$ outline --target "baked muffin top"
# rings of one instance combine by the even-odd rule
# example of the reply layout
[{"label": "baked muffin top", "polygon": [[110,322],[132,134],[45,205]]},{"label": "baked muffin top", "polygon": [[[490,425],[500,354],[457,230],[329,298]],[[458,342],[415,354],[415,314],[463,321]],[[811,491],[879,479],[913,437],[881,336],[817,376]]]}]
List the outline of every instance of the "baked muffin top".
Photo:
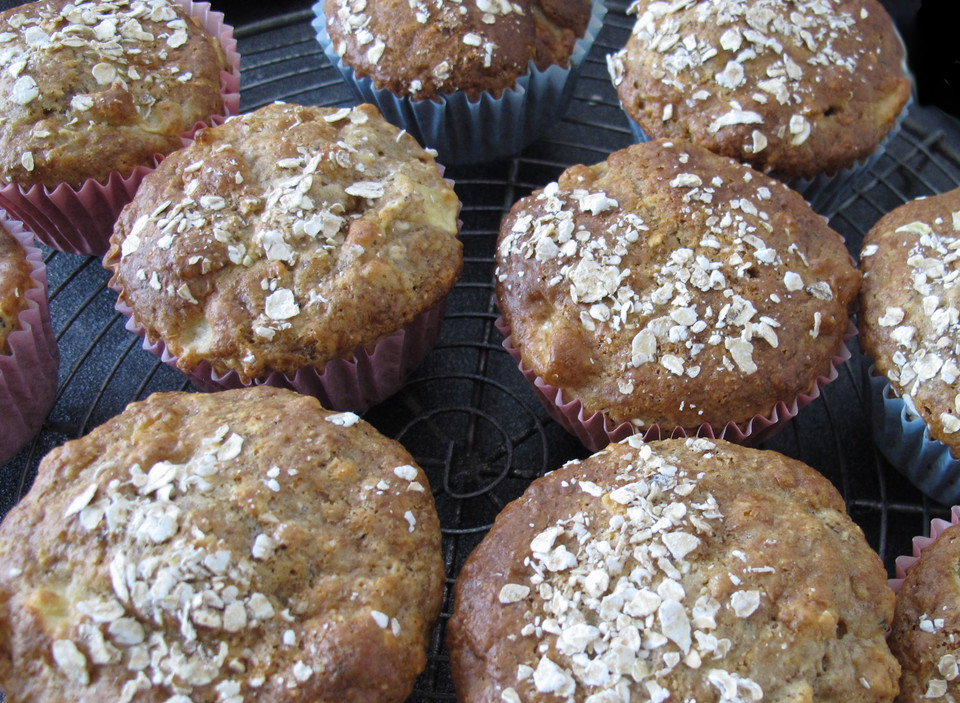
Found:
[{"label": "baked muffin top", "polygon": [[26,253],[20,243],[0,224],[0,353],[8,354],[10,350],[7,344],[7,338],[11,332],[19,328],[18,317],[27,307],[27,300],[24,293],[35,285],[31,277],[32,267],[26,258]]},{"label": "baked muffin top", "polygon": [[175,2],[165,0],[44,0],[15,7],[0,14],[0,153],[0,181],[27,186],[67,183],[76,188],[89,178],[104,180],[113,170],[126,174],[139,165],[151,165],[155,154],[166,154],[181,146],[180,134],[213,115],[223,114],[220,73],[229,68],[219,40],[211,36]]},{"label": "baked muffin top", "polygon": [[913,201],[899,207],[879,220],[865,237],[861,254],[861,268],[864,273],[859,319],[861,345],[900,396],[926,422],[932,436],[950,446],[955,456],[960,454],[960,313],[960,253],[960,188],[944,194]]},{"label": "baked muffin top", "polygon": [[960,634],[960,589],[956,580],[957,565],[960,561],[960,527],[955,525],[948,528],[930,545],[923,549],[918,561],[908,568],[903,584],[897,595],[896,609],[889,640],[890,648],[902,666],[901,693],[897,700],[906,703],[915,703],[927,699],[955,700],[960,694]]},{"label": "baked muffin top", "polygon": [[120,214],[104,264],[115,273],[111,281],[152,343],[161,338],[181,369],[188,372],[203,360],[221,374],[235,369],[245,381],[273,371],[292,372],[310,365],[322,371],[326,361],[351,354],[358,345],[371,345],[441,301],[455,283],[462,266],[461,244],[457,238],[459,202],[450,184],[443,179],[432,157],[409,136],[386,122],[371,105],[339,109],[273,104],[198,133],[195,143],[169,156],[142,183],[134,199]]},{"label": "baked muffin top", "polygon": [[444,577],[438,520],[427,480],[408,453],[351,413],[329,413],[313,398],[278,389],[260,387],[214,394],[156,393],[80,439],[53,450],[42,462],[33,488],[0,526],[0,684],[11,700],[54,703],[65,700],[159,703],[213,703],[331,701],[404,701],[425,662],[424,644],[440,608]]},{"label": "baked muffin top", "polygon": [[624,111],[650,136],[686,139],[717,152],[786,178],[836,172],[871,154],[889,131],[910,95],[911,82],[903,73],[903,46],[887,13],[877,0],[702,0],[698,2],[668,3],[640,0],[635,3],[638,19],[625,48],[607,59]]},{"label": "baked muffin top", "polygon": [[692,145],[660,141],[634,145],[593,166],[573,165],[554,183],[519,201],[502,221],[497,257],[497,301],[525,366],[570,398],[582,400],[585,416],[602,411],[615,423],[632,422],[638,427],[695,428],[705,422],[719,429],[728,421],[743,422],[809,390],[819,375],[826,374],[848,328],[847,308],[856,297],[860,278],[841,239],[794,191],[748,167]]},{"label": "baked muffin top", "polygon": [[553,65],[567,66],[576,40],[585,34],[591,10],[591,0],[325,0],[325,10],[328,32],[336,51],[359,77],[370,77],[376,87],[404,97],[439,100],[439,94],[464,91],[473,102],[485,91],[499,98],[503,89],[513,87],[518,77],[528,72],[531,61],[542,71]]},{"label": "baked muffin top", "polygon": [[507,506],[462,568],[456,584],[455,609],[448,627],[452,670],[459,699],[486,703],[536,701],[890,701],[896,695],[899,669],[885,642],[884,632],[893,615],[894,601],[881,562],[844,510],[844,502],[830,483],[808,466],[778,454],[699,438],[646,443],[634,436],[580,462],[576,461],[532,483],[522,497]]}]

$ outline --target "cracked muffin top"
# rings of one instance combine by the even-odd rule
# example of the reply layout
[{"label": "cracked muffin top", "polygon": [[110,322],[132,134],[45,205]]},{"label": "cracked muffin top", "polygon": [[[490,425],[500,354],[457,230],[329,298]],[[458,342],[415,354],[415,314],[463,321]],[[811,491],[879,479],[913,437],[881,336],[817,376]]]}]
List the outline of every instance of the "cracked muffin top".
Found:
[{"label": "cracked muffin top", "polygon": [[162,340],[186,373],[205,361],[220,375],[235,370],[245,381],[275,371],[290,373],[308,366],[322,371],[327,361],[350,355],[358,345],[371,345],[440,303],[455,284],[462,266],[461,245],[457,237],[459,202],[450,183],[444,180],[433,158],[408,135],[385,121],[371,105],[340,109],[273,104],[199,132],[193,144],[169,156],[146,178],[117,221],[104,265],[114,273],[111,283],[151,342]]}]

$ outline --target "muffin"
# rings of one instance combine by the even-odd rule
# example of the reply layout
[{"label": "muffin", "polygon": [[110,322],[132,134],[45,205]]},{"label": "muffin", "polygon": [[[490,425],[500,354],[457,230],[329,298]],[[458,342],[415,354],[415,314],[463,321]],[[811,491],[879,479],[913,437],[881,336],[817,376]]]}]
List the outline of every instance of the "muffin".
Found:
[{"label": "muffin", "polygon": [[901,693],[897,700],[906,703],[928,699],[955,700],[960,694],[960,674],[957,657],[960,644],[957,633],[960,621],[957,614],[960,603],[960,589],[954,576],[960,556],[960,528],[955,524],[942,531],[919,553],[919,557],[908,569],[898,592],[896,607],[889,643],[902,668]]},{"label": "muffin", "polygon": [[0,406],[3,410],[3,431],[0,435],[0,466],[7,461],[36,434],[53,403],[58,383],[59,350],[52,331],[47,296],[47,277],[41,251],[33,245],[32,235],[18,222],[11,220],[0,209]]},{"label": "muffin", "polygon": [[0,526],[0,685],[10,700],[227,703],[298,701],[401,702],[425,664],[424,644],[440,609],[444,579],[438,520],[426,478],[405,450],[350,413],[329,413],[313,398],[280,389],[258,388],[212,394],[156,393],[85,436],[53,450],[42,462],[33,488]]},{"label": "muffin", "polygon": [[119,217],[104,264],[113,274],[109,285],[119,292],[119,305],[155,352],[168,352],[174,364],[206,389],[261,383],[284,385],[319,396],[326,408],[360,410],[394,393],[436,340],[445,300],[462,268],[462,246],[457,238],[459,201],[432,158],[413,139],[382,119],[372,105],[340,109],[273,104],[198,133],[194,143],[169,156],[144,180],[135,197]]},{"label": "muffin", "polygon": [[121,3],[93,1],[44,0],[12,8],[0,14],[0,32],[5,38],[0,49],[0,171],[0,203],[27,223],[43,242],[68,252],[103,254],[119,209],[131,198],[144,171],[154,166],[157,158],[183,146],[182,136],[191,135],[197,125],[238,110],[239,64],[231,29],[222,25],[223,14],[210,12],[208,4],[165,0],[136,0]]},{"label": "muffin", "polygon": [[895,603],[882,564],[844,508],[843,500],[830,483],[808,466],[779,454],[698,438],[645,443],[632,436],[581,462],[575,461],[536,481],[498,516],[492,529],[467,560],[455,584],[455,608],[448,627],[452,672],[459,700],[472,702],[673,700],[724,701],[892,701],[897,692],[899,668],[884,639]]},{"label": "muffin", "polygon": [[856,298],[860,277],[840,237],[792,190],[748,167],[697,146],[661,140],[639,144],[617,152],[598,165],[569,167],[555,182],[516,203],[502,222],[497,254],[496,296],[510,344],[556,418],[592,449],[636,431],[655,439],[680,431],[742,440],[792,417],[829,377],[835,377],[834,360],[845,352],[844,337],[851,332],[847,309]]},{"label": "muffin", "polygon": [[955,502],[960,496],[960,381],[960,330],[957,311],[960,288],[956,282],[960,272],[956,251],[960,246],[960,188],[947,193],[906,203],[880,219],[865,237],[861,254],[861,268],[864,273],[859,320],[862,350],[874,360],[877,372],[871,380],[875,425],[874,436],[885,455],[928,495],[942,502]]},{"label": "muffin", "polygon": [[635,3],[638,19],[625,48],[607,59],[625,113],[648,136],[688,140],[786,179],[833,175],[870,157],[892,128],[910,96],[911,82],[904,72],[903,46],[887,13],[877,0],[802,0],[785,4],[779,0],[734,0],[722,3],[699,1],[676,7],[646,0]]},{"label": "muffin", "polygon": [[317,38],[331,62],[364,100],[377,104],[387,119],[411,132],[421,144],[437,149],[443,163],[470,163],[490,160],[517,152],[540,135],[562,114],[569,101],[580,66],[602,24],[605,8],[602,0],[468,0],[456,3],[408,2],[404,0],[324,0],[315,4]]}]

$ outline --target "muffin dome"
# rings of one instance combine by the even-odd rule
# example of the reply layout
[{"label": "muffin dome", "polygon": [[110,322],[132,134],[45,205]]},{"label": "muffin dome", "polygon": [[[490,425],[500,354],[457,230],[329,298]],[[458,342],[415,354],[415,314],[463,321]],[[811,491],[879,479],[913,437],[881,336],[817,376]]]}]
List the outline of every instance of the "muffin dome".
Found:
[{"label": "muffin dome", "polygon": [[601,412],[615,424],[630,423],[640,430],[657,424],[664,430],[742,423],[806,392],[828,371],[848,329],[848,306],[855,300],[860,278],[840,237],[796,194],[778,182],[747,167],[696,146],[662,140],[629,147],[592,166],[572,166],[554,183],[518,202],[502,222],[497,257],[497,301],[523,365],[568,398],[582,402],[584,415]]},{"label": "muffin dome", "polygon": [[576,461],[533,482],[523,496],[505,508],[482,543],[472,553],[457,578],[455,607],[449,627],[452,672],[461,701],[683,701],[892,701],[900,670],[885,643],[884,632],[893,615],[894,597],[879,559],[844,510],[843,500],[827,480],[805,465],[775,453],[701,439],[671,440],[646,444],[634,436],[580,462]]},{"label": "muffin dome", "polygon": [[0,685],[11,700],[223,703],[329,701],[403,702],[426,661],[425,641],[439,612],[444,577],[438,520],[426,478],[406,451],[352,414],[326,412],[315,399],[280,389],[257,388],[214,394],[184,393],[156,394],[79,439],[52,451],[42,462],[33,488],[0,526]]},{"label": "muffin dome", "polygon": [[869,156],[888,133],[910,96],[911,82],[904,74],[902,44],[887,13],[877,0],[733,0],[668,3],[640,0],[635,5],[638,18],[625,49],[609,57],[609,65],[624,111],[651,137],[685,139],[785,179],[835,173]]}]

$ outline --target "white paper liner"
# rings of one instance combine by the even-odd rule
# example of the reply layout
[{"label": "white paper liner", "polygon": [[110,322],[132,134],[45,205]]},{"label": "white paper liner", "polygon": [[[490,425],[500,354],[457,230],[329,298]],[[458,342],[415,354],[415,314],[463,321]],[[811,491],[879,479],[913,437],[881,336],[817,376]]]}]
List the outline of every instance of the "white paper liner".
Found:
[{"label": "white paper liner", "polygon": [[[203,362],[186,374],[198,388],[210,392],[261,385],[286,388],[317,397],[325,408],[332,410],[360,412],[384,400],[395,393],[433,347],[439,335],[445,311],[445,300],[416,317],[404,327],[378,341],[369,349],[362,346],[356,348],[351,357],[330,360],[321,373],[313,367],[304,367],[291,375],[275,371],[245,383],[235,371],[222,375],[215,373],[208,363]],[[115,309],[128,318],[126,328],[143,339],[143,348],[177,370],[177,356],[171,355],[162,341],[150,343],[143,328],[134,321],[130,307],[118,299]]]},{"label": "white paper liner", "polygon": [[948,446],[932,437],[926,424],[897,394],[886,378],[872,364],[867,371],[867,386],[870,397],[874,441],[888,461],[925,494],[936,501],[946,504],[960,502],[960,460],[954,458]]},{"label": "white paper liner", "polygon": [[2,431],[0,435],[0,465],[5,463],[38,432],[54,401],[58,384],[59,351],[51,326],[47,295],[47,274],[40,249],[33,245],[33,236],[20,222],[9,219],[6,213],[0,210],[0,222],[25,249],[27,259],[32,268],[31,279],[37,284],[24,294],[28,307],[18,315],[18,329],[8,335],[9,354],[0,354],[0,415],[2,419]]},{"label": "white paper liner", "polygon": [[[138,166],[129,174],[111,173],[103,183],[90,178],[78,189],[64,183],[52,188],[40,185],[24,188],[16,184],[8,184],[0,190],[0,205],[24,223],[40,241],[58,250],[70,253],[100,256],[107,251],[113,226],[121,210],[132,198],[142,178],[154,168],[162,156],[157,155],[152,166]],[[209,123],[199,122],[180,136],[186,144],[201,127],[222,123],[229,116],[239,114],[240,58],[232,26],[225,24],[223,12],[212,11],[209,2],[193,2],[189,0],[176,0],[190,15],[199,19],[208,33],[219,38],[231,70],[221,72],[221,92],[223,96],[225,115],[211,116]]]},{"label": "white paper liner", "polygon": [[523,365],[520,351],[514,346],[510,331],[501,316],[495,324],[504,336],[503,347],[518,364],[520,370],[551,417],[566,430],[578,438],[585,447],[595,452],[612,442],[618,442],[631,435],[638,434],[646,441],[685,437],[703,437],[711,439],[723,439],[731,442],[752,446],[771,438],[805,406],[820,396],[820,389],[838,378],[837,368],[852,357],[845,343],[856,335],[856,329],[851,323],[844,337],[844,342],[831,358],[829,374],[817,376],[809,393],[798,394],[793,400],[777,402],[769,413],[756,415],[745,423],[728,422],[721,429],[705,423],[693,428],[676,427],[666,428],[656,424],[640,429],[628,421],[616,425],[600,411],[586,416],[581,400],[570,397],[561,389],[551,385]]},{"label": "white paper liner", "polygon": [[902,586],[907,571],[919,558],[923,550],[931,544],[949,527],[960,522],[960,505],[951,507],[950,520],[936,519],[931,520],[930,537],[918,536],[914,537],[912,541],[913,554],[909,556],[904,555],[896,558],[895,563],[896,578],[887,580],[894,593],[898,592]]},{"label": "white paper liner", "polygon": [[345,65],[333,46],[326,29],[324,1],[313,4],[315,19],[312,24],[324,53],[362,100],[376,104],[385,118],[392,123],[407,130],[421,145],[438,150],[438,160],[448,164],[478,163],[517,153],[544,133],[561,117],[569,103],[580,68],[602,26],[606,10],[603,0],[593,0],[591,17],[584,36],[575,43],[568,69],[554,64],[541,72],[531,61],[529,72],[518,78],[515,88],[505,89],[498,100],[485,91],[476,102],[469,101],[464,93],[444,94],[439,103],[396,96],[388,90],[374,88],[371,78],[358,78],[352,67]]}]

